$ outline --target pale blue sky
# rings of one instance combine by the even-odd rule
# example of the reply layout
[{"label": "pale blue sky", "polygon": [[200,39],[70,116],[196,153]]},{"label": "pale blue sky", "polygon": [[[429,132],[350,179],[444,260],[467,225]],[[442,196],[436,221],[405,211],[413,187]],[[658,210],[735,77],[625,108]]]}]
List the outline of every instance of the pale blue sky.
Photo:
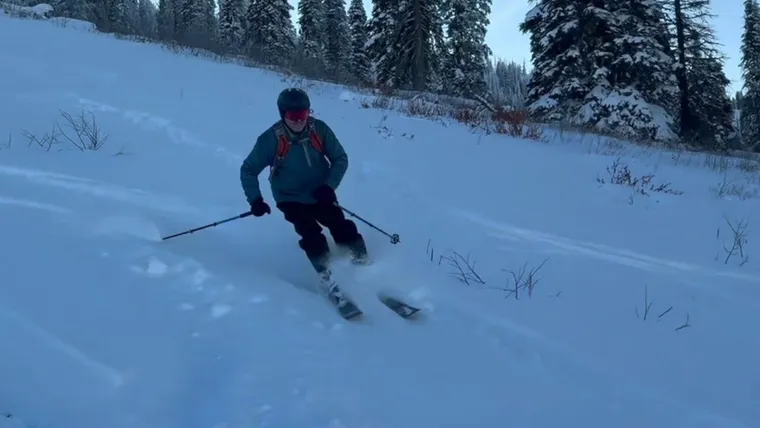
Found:
[{"label": "pale blue sky", "polygon": [[[493,51],[495,57],[511,60],[522,63],[524,61],[530,68],[530,50],[528,36],[521,33],[518,27],[528,10],[532,7],[527,0],[493,0],[491,22],[486,41]],[[725,68],[726,75],[732,82],[730,94],[741,88],[741,72],[739,68],[740,54],[740,42],[743,29],[743,4],[741,0],[717,0],[712,2],[712,10],[716,17],[712,20],[718,41],[722,46],[722,51],[726,55]]]}]

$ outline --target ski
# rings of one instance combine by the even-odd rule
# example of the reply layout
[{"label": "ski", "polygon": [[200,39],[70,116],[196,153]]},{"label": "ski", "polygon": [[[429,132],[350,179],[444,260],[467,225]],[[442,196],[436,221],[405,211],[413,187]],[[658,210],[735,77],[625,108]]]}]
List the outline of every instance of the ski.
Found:
[{"label": "ski", "polygon": [[327,269],[319,273],[321,286],[324,296],[334,305],[341,317],[347,320],[351,320],[363,314],[363,313],[352,299],[345,295],[345,294],[336,282],[331,277],[331,272]]},{"label": "ski", "polygon": [[397,298],[387,295],[379,294],[378,299],[387,307],[403,318],[408,319],[420,311],[421,311],[421,308],[415,307]]},{"label": "ski", "polygon": [[336,307],[340,316],[347,320],[351,320],[362,315],[363,313],[355,303],[344,295],[336,284],[330,291],[328,295],[328,298]]}]

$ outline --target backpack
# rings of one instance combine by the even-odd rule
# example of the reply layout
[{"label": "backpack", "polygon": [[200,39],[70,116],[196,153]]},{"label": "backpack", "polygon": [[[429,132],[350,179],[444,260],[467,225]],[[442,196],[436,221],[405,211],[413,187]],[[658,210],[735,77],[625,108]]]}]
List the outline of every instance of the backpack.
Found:
[{"label": "backpack", "polygon": [[[289,150],[292,143],[286,130],[285,131],[283,121],[279,121],[274,127],[274,131],[277,138],[277,146],[275,158],[270,169],[270,179],[276,169],[283,161]],[[316,130],[314,118],[308,117],[306,126],[309,133],[309,139],[312,146],[318,153],[324,155],[324,145]]]}]

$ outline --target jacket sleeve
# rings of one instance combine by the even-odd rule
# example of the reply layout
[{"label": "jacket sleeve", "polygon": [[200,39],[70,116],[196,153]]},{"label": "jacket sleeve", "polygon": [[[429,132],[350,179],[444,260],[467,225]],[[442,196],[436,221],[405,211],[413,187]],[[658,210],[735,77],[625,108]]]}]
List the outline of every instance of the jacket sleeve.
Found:
[{"label": "jacket sleeve", "polygon": [[329,126],[320,120],[318,130],[322,136],[325,154],[331,163],[330,173],[325,184],[335,190],[340,184],[348,168],[348,157],[342,145]]},{"label": "jacket sleeve", "polygon": [[274,154],[275,145],[272,141],[273,137],[271,132],[267,131],[259,136],[252,150],[245,159],[242,164],[240,170],[240,178],[243,190],[249,204],[262,196],[259,185],[258,176],[267,166],[271,166],[275,153]]}]

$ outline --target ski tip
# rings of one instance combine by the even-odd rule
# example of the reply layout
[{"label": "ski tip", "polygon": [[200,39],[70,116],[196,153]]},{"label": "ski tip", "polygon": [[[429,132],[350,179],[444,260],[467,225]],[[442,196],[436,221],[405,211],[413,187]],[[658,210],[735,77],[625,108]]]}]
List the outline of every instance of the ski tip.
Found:
[{"label": "ski tip", "polygon": [[354,320],[361,319],[363,315],[363,312],[359,311],[352,311],[354,312],[345,313],[341,313],[341,315],[344,319],[349,320]]}]

